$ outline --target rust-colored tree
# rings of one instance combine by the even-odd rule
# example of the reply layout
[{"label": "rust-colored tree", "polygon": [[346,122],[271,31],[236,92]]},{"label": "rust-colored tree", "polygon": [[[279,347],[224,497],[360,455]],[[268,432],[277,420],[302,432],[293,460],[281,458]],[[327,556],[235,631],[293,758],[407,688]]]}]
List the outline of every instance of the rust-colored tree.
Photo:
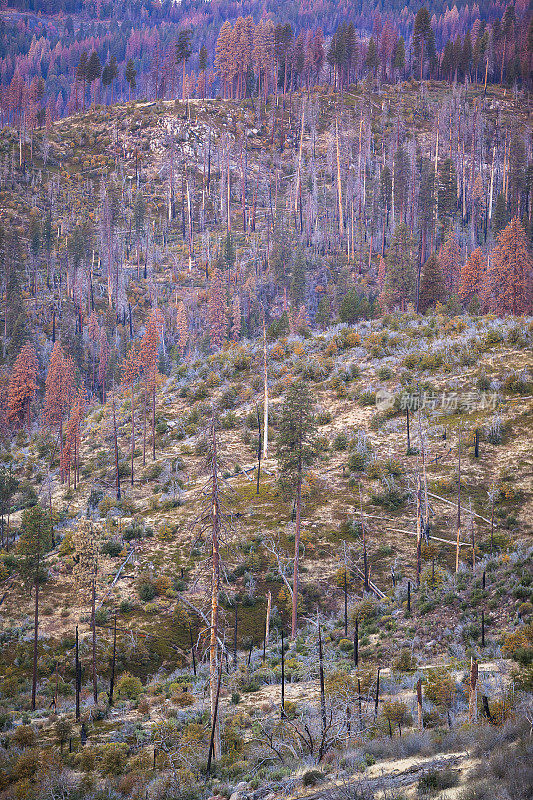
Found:
[{"label": "rust-colored tree", "polygon": [[226,337],[227,321],[226,305],[225,300],[221,277],[219,269],[215,266],[213,269],[209,285],[208,302],[209,329],[212,347],[215,350],[221,347]]},{"label": "rust-colored tree", "polygon": [[[73,404],[75,393],[74,366],[70,357],[65,355],[59,342],[56,342],[53,348],[45,384],[45,393],[43,413],[43,417],[47,425],[51,427],[59,426],[60,452],[63,448],[63,423]],[[64,480],[64,473],[61,469],[61,479]]]},{"label": "rust-colored tree", "polygon": [[95,369],[96,355],[100,332],[97,314],[93,311],[90,316],[88,327],[88,335],[90,347],[92,366],[92,391],[95,392],[96,378],[96,373]]},{"label": "rust-colored tree", "polygon": [[78,390],[75,403],[72,408],[70,416],[66,425],[64,445],[61,450],[60,457],[60,466],[62,474],[67,476],[69,489],[71,484],[71,472],[73,469],[73,475],[74,489],[79,484],[80,462],[81,434],[82,423],[85,415],[87,400],[86,392],[83,387]]},{"label": "rust-colored tree", "polygon": [[110,351],[105,329],[102,327],[100,333],[98,357],[99,361],[98,378],[99,383],[102,389],[102,402],[106,403],[106,395],[105,382],[107,371]]},{"label": "rust-colored tree", "polygon": [[523,226],[518,218],[514,217],[511,221],[499,235],[497,244],[492,253],[491,263],[489,271],[489,280],[493,307],[496,312],[518,315],[528,313],[532,307],[532,278],[533,262],[529,251]]},{"label": "rust-colored tree", "polygon": [[122,368],[122,384],[130,390],[131,398],[131,484],[133,487],[134,481],[134,463],[135,441],[135,409],[134,396],[135,384],[139,378],[140,366],[140,348],[137,342],[134,342],[130,348],[124,361]]},{"label": "rust-colored tree", "polygon": [[164,321],[161,311],[156,308],[151,313],[141,342],[139,354],[139,367],[144,379],[144,418],[143,441],[143,466],[146,462],[146,440],[148,395],[152,396],[152,457],[155,461],[155,424],[156,388],[158,369],[158,353]]},{"label": "rust-colored tree", "polygon": [[450,229],[439,251],[439,260],[445,283],[445,287],[449,295],[457,292],[459,288],[460,272],[460,262],[461,254],[455,233],[452,228]]},{"label": "rust-colored tree", "polygon": [[232,304],[232,315],[231,334],[231,338],[233,342],[237,342],[240,337],[241,325],[241,309],[239,295],[235,294]]},{"label": "rust-colored tree", "polygon": [[487,267],[487,260],[480,247],[478,247],[472,252],[461,270],[461,280],[459,289],[459,293],[463,301],[467,304],[471,303],[476,296],[479,300],[482,296]]},{"label": "rust-colored tree", "polygon": [[187,313],[184,304],[180,300],[177,307],[176,322],[178,341],[177,343],[182,357],[185,353],[189,337]]},{"label": "rust-colored tree", "polygon": [[32,401],[35,397],[37,386],[36,382],[37,374],[37,359],[34,346],[27,342],[22,348],[14,363],[9,380],[8,388],[7,421],[15,427],[19,427],[26,424],[29,430],[31,418],[30,414]]}]

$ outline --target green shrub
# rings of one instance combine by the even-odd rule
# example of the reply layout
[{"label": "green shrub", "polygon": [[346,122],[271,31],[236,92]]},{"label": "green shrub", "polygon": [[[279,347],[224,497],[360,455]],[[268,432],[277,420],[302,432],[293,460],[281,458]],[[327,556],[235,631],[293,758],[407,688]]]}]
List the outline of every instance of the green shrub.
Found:
[{"label": "green shrub", "polygon": [[122,551],[122,545],[119,541],[113,540],[108,540],[104,542],[101,548],[101,553],[109,556],[114,558],[118,556]]},{"label": "green shrub", "polygon": [[302,779],[302,784],[305,786],[313,786],[324,779],[325,775],[321,770],[315,769],[309,769],[303,774]]},{"label": "green shrub", "polygon": [[128,671],[122,674],[117,683],[117,694],[119,698],[136,701],[139,697],[142,691],[142,684],[139,678],[132,675]]},{"label": "green shrub", "polygon": [[439,792],[443,790],[455,787],[459,784],[459,776],[458,772],[448,768],[439,771],[434,769],[430,770],[419,778],[418,785],[419,792],[428,792],[431,794]]},{"label": "green shrub", "polygon": [[127,744],[121,743],[111,743],[100,746],[99,751],[100,758],[99,769],[100,773],[105,776],[115,776],[123,773],[127,762],[128,748]]}]

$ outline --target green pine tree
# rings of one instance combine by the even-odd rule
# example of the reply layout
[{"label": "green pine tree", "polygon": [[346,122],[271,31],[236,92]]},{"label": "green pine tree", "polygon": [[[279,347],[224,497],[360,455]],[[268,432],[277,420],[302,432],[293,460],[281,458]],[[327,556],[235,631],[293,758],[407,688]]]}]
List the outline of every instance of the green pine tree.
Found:
[{"label": "green pine tree", "polygon": [[413,242],[407,226],[402,222],[396,226],[390,246],[386,256],[386,274],[383,295],[384,303],[388,309],[399,305],[404,310],[407,303],[413,302],[414,298],[416,277],[413,253]]},{"label": "green pine tree", "polygon": [[305,472],[314,462],[317,456],[316,432],[317,428],[314,413],[314,398],[308,386],[302,382],[297,382],[289,388],[281,408],[278,426],[278,434],[276,442],[276,452],[279,468],[279,480],[283,491],[295,498],[296,514],[294,570],[293,574],[293,594],[291,635],[293,639],[296,634],[298,590],[302,483]]},{"label": "green pine tree", "polygon": [[306,259],[305,254],[302,248],[298,247],[294,256],[291,269],[291,277],[290,294],[293,304],[298,307],[304,302],[306,291]]},{"label": "green pine tree", "polygon": [[436,253],[432,253],[423,265],[420,282],[419,295],[419,312],[424,313],[438,302],[444,302],[445,298],[445,286],[442,271],[439,260]]}]

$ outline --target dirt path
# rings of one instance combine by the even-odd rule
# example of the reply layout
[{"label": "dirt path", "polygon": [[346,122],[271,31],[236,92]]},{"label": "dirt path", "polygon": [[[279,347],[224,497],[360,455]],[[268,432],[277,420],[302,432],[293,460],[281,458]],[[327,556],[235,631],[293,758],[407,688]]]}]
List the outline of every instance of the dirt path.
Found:
[{"label": "dirt path", "polygon": [[[444,755],[432,756],[424,758],[416,757],[384,762],[371,766],[361,775],[354,776],[344,781],[327,782],[318,790],[314,787],[307,790],[302,790],[289,795],[290,799],[305,798],[309,800],[349,800],[355,795],[355,791],[381,791],[400,788],[406,789],[418,783],[423,774],[433,770],[441,770],[447,768],[462,769],[466,767],[471,768],[472,764],[468,750]],[[282,795],[274,793],[268,795],[268,800],[274,800]]]}]

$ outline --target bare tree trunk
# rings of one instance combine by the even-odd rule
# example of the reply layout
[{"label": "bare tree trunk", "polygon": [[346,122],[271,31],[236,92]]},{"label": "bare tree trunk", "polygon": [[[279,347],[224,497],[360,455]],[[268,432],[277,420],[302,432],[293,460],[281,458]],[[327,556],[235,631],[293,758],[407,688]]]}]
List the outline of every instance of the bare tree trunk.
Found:
[{"label": "bare tree trunk", "polygon": [[33,657],[32,693],[31,709],[35,712],[36,702],[37,672],[38,660],[38,633],[39,611],[39,578],[40,556],[40,527],[39,525],[37,536],[37,560],[34,585],[35,598],[34,613],[34,634]]},{"label": "bare tree trunk", "polygon": [[263,431],[264,429],[263,438],[263,456],[265,460],[267,458],[268,444],[268,413],[269,407],[268,384],[267,357],[266,332],[265,319],[264,312],[263,314],[263,349],[264,371],[264,410]]},{"label": "bare tree trunk", "polygon": [[134,486],[134,462],[135,440],[135,430],[134,407],[134,395],[133,382],[132,380],[131,391],[131,423],[132,427],[131,448],[131,485]]},{"label": "bare tree trunk", "polygon": [[342,190],[341,180],[340,159],[339,137],[338,126],[338,119],[336,115],[335,121],[336,141],[336,153],[337,175],[338,212],[339,214],[339,234],[342,238],[344,234],[344,220],[343,213]]},{"label": "bare tree trunk", "polygon": [[456,553],[456,574],[459,570],[460,537],[461,531],[461,431],[459,431],[458,454],[458,478],[457,501],[457,515],[456,532],[457,536]]},{"label": "bare tree trunk", "polygon": [[269,591],[267,597],[267,604],[265,624],[265,650],[267,646],[268,648],[269,638],[270,622],[271,608],[271,604],[272,598],[271,591]]},{"label": "bare tree trunk", "polygon": [[471,660],[469,689],[469,721],[473,723],[477,722],[477,694],[476,687],[478,675],[478,667],[477,660],[472,657]]},{"label": "bare tree trunk", "polygon": [[210,687],[211,719],[213,727],[213,755],[215,760],[220,759],[221,751],[219,726],[216,719],[218,695],[217,690],[217,642],[219,618],[220,561],[219,542],[221,520],[220,517],[218,475],[217,446],[215,421],[213,418],[212,425],[212,517],[211,523],[212,533],[211,625],[210,636]]},{"label": "bare tree trunk", "polygon": [[155,438],[156,434],[155,411],[156,404],[155,381],[155,373],[153,377],[152,396],[152,457],[154,462],[156,457],[155,452]]},{"label": "bare tree trunk", "polygon": [[304,127],[305,117],[305,100],[304,98],[302,105],[301,125],[300,138],[297,172],[295,198],[294,213],[296,218],[298,208],[298,202],[301,191],[301,170],[303,146]]},{"label": "bare tree trunk", "polygon": [[94,703],[96,704],[98,700],[96,665],[96,637],[95,614],[95,606],[96,592],[95,581],[93,578],[92,585],[92,596],[91,617],[92,639],[92,671],[93,695]]},{"label": "bare tree trunk", "polygon": [[109,705],[112,706],[113,704],[113,696],[115,676],[116,656],[116,644],[117,622],[116,612],[114,618],[113,648],[112,655],[111,676],[110,680],[109,697]]},{"label": "bare tree trunk", "polygon": [[418,722],[419,729],[423,731],[423,724],[422,701],[422,683],[421,678],[419,678],[416,685],[417,697]]},{"label": "bare tree trunk", "polygon": [[416,522],[417,544],[417,556],[416,554],[417,561],[416,566],[417,582],[417,586],[420,587],[421,563],[422,523],[421,514],[422,516],[421,507],[421,486],[420,475],[418,472],[417,477],[416,504]]},{"label": "bare tree trunk", "polygon": [[76,626],[75,662],[75,719],[78,723],[80,719],[80,673],[79,650],[79,635],[78,626]]},{"label": "bare tree trunk", "polygon": [[325,699],[325,687],[323,661],[323,653],[321,631],[320,623],[318,627],[319,663],[320,696],[321,710],[321,743],[319,753],[319,760],[321,760],[324,754],[323,750],[324,748],[327,723]]},{"label": "bare tree trunk", "polygon": [[298,477],[296,503],[296,519],[295,546],[293,578],[292,614],[291,629],[291,638],[294,639],[296,635],[297,625],[298,589],[299,577],[299,554],[300,538],[301,516],[301,496],[302,468],[301,455],[298,466]]},{"label": "bare tree trunk", "polygon": [[283,627],[281,630],[281,719],[285,718],[284,698],[285,690],[285,673],[284,668],[285,664],[284,655],[284,638]]},{"label": "bare tree trunk", "polygon": [[116,485],[116,499],[119,500],[121,499],[120,477],[119,471],[118,448],[116,416],[115,403],[113,398],[112,408],[113,412],[114,443],[115,455]]}]

